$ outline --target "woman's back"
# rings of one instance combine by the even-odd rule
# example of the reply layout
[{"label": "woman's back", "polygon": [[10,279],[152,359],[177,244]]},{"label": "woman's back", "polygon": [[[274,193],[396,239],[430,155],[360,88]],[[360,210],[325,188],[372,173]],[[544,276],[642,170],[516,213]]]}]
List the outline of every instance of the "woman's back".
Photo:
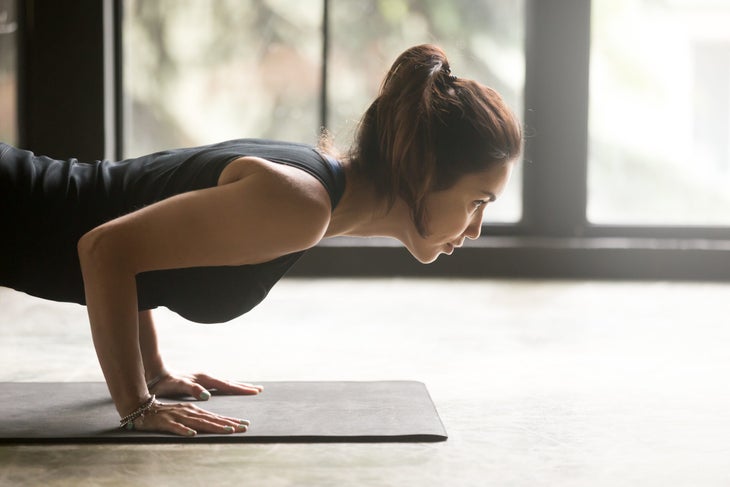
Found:
[{"label": "woman's back", "polygon": [[[254,156],[300,168],[320,180],[329,193],[333,209],[344,190],[344,177],[339,164],[306,145],[254,139],[240,139],[207,146],[166,151],[120,162],[99,161],[83,164],[75,160],[60,161],[0,144],[0,220],[6,236],[0,243],[0,284],[44,298],[85,304],[85,298],[76,245],[82,235],[107,221],[178,194],[216,186],[221,173],[231,161],[244,156]],[[264,298],[269,289],[299,257],[299,252],[263,264],[214,268],[193,268],[148,272],[137,276],[139,309],[167,306],[193,321],[225,321],[246,312]]]}]

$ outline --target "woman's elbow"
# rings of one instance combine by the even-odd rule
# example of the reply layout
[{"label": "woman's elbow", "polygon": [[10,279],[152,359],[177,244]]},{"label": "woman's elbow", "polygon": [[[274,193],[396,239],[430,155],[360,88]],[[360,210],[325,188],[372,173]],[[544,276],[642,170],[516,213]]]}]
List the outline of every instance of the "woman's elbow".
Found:
[{"label": "woman's elbow", "polygon": [[94,231],[97,229],[93,229],[81,236],[77,243],[77,251],[80,262],[83,268],[85,264],[89,263],[92,258],[93,253],[96,247],[97,233]]},{"label": "woman's elbow", "polygon": [[82,272],[85,275],[90,272],[103,268],[109,271],[111,266],[121,264],[118,253],[115,249],[114,240],[107,228],[101,226],[93,229],[82,236],[77,243],[77,251]]}]

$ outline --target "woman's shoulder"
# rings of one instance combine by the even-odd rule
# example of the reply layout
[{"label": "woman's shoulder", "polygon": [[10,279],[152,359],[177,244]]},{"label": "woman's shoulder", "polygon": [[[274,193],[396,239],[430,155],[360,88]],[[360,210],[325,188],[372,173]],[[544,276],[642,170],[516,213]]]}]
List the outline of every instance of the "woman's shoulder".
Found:
[{"label": "woman's shoulder", "polygon": [[[345,182],[343,169],[336,156],[332,155],[330,151],[320,145],[314,146],[303,143],[279,141],[263,139],[241,139],[227,142],[225,152],[229,155],[237,153],[238,157],[229,158],[227,164],[231,161],[246,156],[252,156],[260,158],[276,165],[290,166],[309,174],[319,180],[329,194],[332,207],[336,206],[344,191]],[[224,178],[237,173],[241,168],[234,167],[228,170]]]},{"label": "woman's shoulder", "polygon": [[305,227],[312,228],[328,224],[332,210],[330,196],[327,190],[316,177],[293,166],[276,163],[260,157],[247,156],[235,159],[224,169],[219,179],[218,186],[241,183],[241,187],[256,193],[256,200],[261,202],[261,211],[267,212],[267,208],[288,208],[286,220],[292,223],[297,222],[306,223]]}]

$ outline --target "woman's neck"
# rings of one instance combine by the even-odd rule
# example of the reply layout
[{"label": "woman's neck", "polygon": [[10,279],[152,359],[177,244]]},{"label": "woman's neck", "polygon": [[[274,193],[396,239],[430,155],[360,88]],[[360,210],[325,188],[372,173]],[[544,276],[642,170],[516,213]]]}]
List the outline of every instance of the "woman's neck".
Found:
[{"label": "woman's neck", "polygon": [[339,236],[373,237],[378,236],[390,237],[402,240],[405,236],[404,227],[410,223],[409,210],[399,199],[389,210],[386,202],[377,193],[370,182],[364,177],[355,171],[347,159],[340,161],[345,169],[346,181],[345,191],[338,205],[333,212],[325,238]]}]

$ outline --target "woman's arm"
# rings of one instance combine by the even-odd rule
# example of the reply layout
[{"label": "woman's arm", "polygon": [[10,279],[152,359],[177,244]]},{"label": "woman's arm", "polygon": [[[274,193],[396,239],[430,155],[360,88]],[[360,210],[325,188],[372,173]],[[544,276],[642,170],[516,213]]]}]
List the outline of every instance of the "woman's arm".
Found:
[{"label": "woman's arm", "polygon": [[[284,254],[313,246],[324,234],[330,214],[329,197],[319,182],[307,174],[292,168],[270,169],[266,167],[241,179],[225,185],[175,196],[114,220],[94,229],[81,238],[78,245],[92,335],[98,358],[112,397],[120,415],[127,415],[145,401],[148,396],[145,380],[144,362],[140,348],[140,329],[135,275],[153,270],[202,266],[250,264],[264,262]],[[205,431],[216,431],[229,424],[225,421],[216,423],[210,416],[201,417],[187,414],[154,415],[155,420],[165,415],[166,424],[156,424],[154,428],[186,435],[193,428]]]},{"label": "woman's arm", "polygon": [[139,344],[139,330],[135,276],[126,271],[112,256],[100,256],[98,251],[84,248],[82,239],[79,245],[79,251],[85,287],[87,306],[93,341],[101,367],[112,397],[120,416],[124,416],[135,410],[148,396],[144,374],[143,362]]}]

